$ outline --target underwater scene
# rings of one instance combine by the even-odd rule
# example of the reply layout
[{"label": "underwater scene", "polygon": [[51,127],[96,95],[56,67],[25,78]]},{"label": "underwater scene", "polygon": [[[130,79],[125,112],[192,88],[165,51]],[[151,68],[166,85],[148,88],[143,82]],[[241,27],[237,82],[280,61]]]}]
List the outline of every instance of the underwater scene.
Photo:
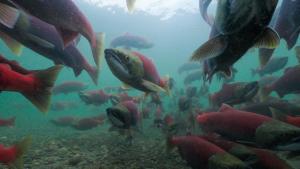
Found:
[{"label": "underwater scene", "polygon": [[300,31],[300,0],[0,0],[0,169],[300,169],[300,43],[298,39]]}]

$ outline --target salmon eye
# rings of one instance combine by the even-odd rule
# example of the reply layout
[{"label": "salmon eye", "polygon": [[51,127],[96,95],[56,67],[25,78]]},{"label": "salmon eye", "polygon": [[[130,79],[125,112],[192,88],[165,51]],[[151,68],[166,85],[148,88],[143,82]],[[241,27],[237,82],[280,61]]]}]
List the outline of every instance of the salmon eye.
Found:
[{"label": "salmon eye", "polygon": [[127,61],[129,61],[129,56],[126,56],[125,59]]}]

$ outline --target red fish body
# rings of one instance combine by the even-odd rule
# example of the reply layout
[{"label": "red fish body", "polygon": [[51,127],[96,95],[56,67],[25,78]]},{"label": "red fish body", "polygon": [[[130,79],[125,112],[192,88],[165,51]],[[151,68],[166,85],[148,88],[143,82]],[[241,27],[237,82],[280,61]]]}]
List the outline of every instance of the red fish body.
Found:
[{"label": "red fish body", "polygon": [[94,58],[97,65],[99,64],[99,59],[98,57],[99,53],[98,53],[96,36],[93,30],[91,25],[88,20],[84,15],[78,8],[72,0],[57,1],[49,0],[37,1],[33,1],[13,0],[17,5],[24,9],[32,15],[50,24],[55,26],[55,27],[60,34],[64,42],[64,46],[68,46],[81,33],[90,43]]},{"label": "red fish body", "polygon": [[252,140],[255,136],[256,129],[261,125],[266,122],[268,122],[272,120],[272,118],[265,116],[253,113],[245,112],[237,110],[234,109],[223,105],[219,111],[221,112],[217,112],[205,113],[198,116],[197,119],[200,125],[202,125],[204,129],[216,132],[222,135],[228,136],[231,138],[246,140]]},{"label": "red fish body", "polygon": [[7,59],[3,56],[0,53],[0,63],[9,65],[11,68],[13,70],[21,74],[25,74],[24,75],[32,73],[32,71],[26,69],[19,65],[19,63],[15,61],[11,61]]},{"label": "red fish body", "polygon": [[74,109],[78,107],[78,103],[74,102],[60,101],[56,102],[51,105],[51,110],[54,111],[63,111],[67,109]]},{"label": "red fish body", "polygon": [[283,160],[274,153],[271,151],[264,149],[253,148],[249,147],[233,142],[225,140],[219,137],[213,136],[199,136],[202,138],[220,147],[231,154],[237,157],[248,164],[253,168],[274,169],[292,169],[287,162]]},{"label": "red fish body", "polygon": [[7,127],[14,126],[15,121],[15,117],[13,117],[9,119],[0,119],[0,127]]},{"label": "red fish body", "polygon": [[92,104],[96,106],[97,106],[107,103],[111,97],[111,95],[106,93],[102,90],[94,90],[96,91],[80,92],[79,95],[80,97],[82,101],[83,101],[87,104]]},{"label": "red fish body", "polygon": [[7,148],[2,145],[0,145],[0,162],[6,165],[8,165],[16,160],[17,149],[16,146],[9,147]]},{"label": "red fish body", "polygon": [[28,149],[28,148],[31,143],[31,137],[28,137],[23,140],[15,145],[13,145],[9,147],[5,147],[4,145],[0,144],[0,163],[1,163],[8,166],[13,166],[16,168],[23,168],[24,166],[23,167],[22,159],[24,154]]},{"label": "red fish body", "polygon": [[114,106],[107,109],[106,108],[107,115],[113,126],[122,129],[129,129],[133,127],[137,127],[138,124],[140,120],[140,113],[136,104],[132,101],[124,101]]},{"label": "red fish body", "polygon": [[77,119],[71,116],[64,116],[66,117],[62,117],[55,119],[51,120],[52,123],[58,126],[71,126],[75,121]]},{"label": "red fish body", "polygon": [[280,150],[293,151],[298,151],[300,128],[296,127],[292,125],[275,120],[270,117],[248,112],[237,110],[227,105],[223,105],[218,112],[214,112],[202,114],[197,117],[197,120],[199,123],[206,131],[215,132],[233,140],[252,142],[258,146],[265,148],[276,149]]},{"label": "red fish body", "polygon": [[78,130],[88,130],[96,127],[100,125],[101,124],[103,124],[103,119],[101,118],[92,117],[90,118],[83,118],[79,120],[72,125],[72,127]]},{"label": "red fish body", "polygon": [[85,83],[74,81],[67,81],[63,83],[55,86],[52,91],[54,95],[55,94],[59,94],[64,93],[62,94],[67,94],[75,92],[79,92],[84,90],[88,87],[87,86]]},{"label": "red fish body", "polygon": [[37,71],[34,73],[27,74],[25,75],[15,71],[8,64],[4,64],[0,63],[0,91],[9,91],[18,92],[22,94],[34,104],[40,111],[45,112],[49,109],[51,93],[50,89],[53,87],[55,81],[58,74],[61,69],[61,66],[57,66],[50,68],[46,70]]},{"label": "red fish body", "polygon": [[299,94],[300,92],[300,77],[297,75],[300,74],[300,66],[294,66],[296,67],[291,67],[286,69],[283,75],[277,80],[270,85],[266,87],[265,88],[265,93],[268,94],[273,91],[274,91],[281,97],[283,97],[288,94]]},{"label": "red fish body", "polygon": [[150,59],[143,55],[137,52],[133,52],[116,49],[105,49],[105,58],[112,73],[125,84],[135,88],[146,93],[155,93],[163,91],[169,94],[170,90],[169,89],[169,78],[163,79],[160,77],[154,64]]},{"label": "red fish body", "polygon": [[[65,65],[72,68],[77,77],[83,70],[87,71],[95,83],[97,83],[98,73],[99,73],[97,69],[88,63],[88,62],[77,48],[75,42],[70,43],[66,48],[61,47],[63,44],[57,31],[53,26],[35,17],[28,14],[21,10],[14,8],[10,8],[0,3],[1,8],[5,8],[5,10],[11,9],[9,13],[15,12],[20,15],[16,19],[16,23],[10,27],[9,27],[4,24],[0,23],[1,37],[12,50],[15,50],[21,48],[20,43],[41,55],[51,60],[56,64],[60,64]],[[5,14],[6,17],[0,19],[10,20],[9,14]],[[11,46],[11,41],[17,41],[18,45]]]},{"label": "red fish body", "polygon": [[112,40],[110,46],[114,48],[122,46],[126,48],[127,49],[133,48],[140,49],[145,49],[152,48],[154,46],[153,43],[150,42],[144,38],[139,36],[128,34],[130,33],[127,33],[124,35],[119,36]]},{"label": "red fish body", "polygon": [[258,83],[256,82],[245,83],[243,82],[236,82],[238,83],[224,84],[222,87],[222,89],[211,96],[210,100],[213,106],[220,106],[224,103],[232,105],[239,104],[249,100],[253,98],[256,94],[258,90]]},{"label": "red fish body", "polygon": [[152,61],[148,58],[140,53],[136,52],[131,52],[136,56],[142,61],[144,69],[144,79],[148,80],[149,81],[154,83],[163,88],[165,88],[167,84],[167,82],[166,80],[161,78],[157,71],[156,67]]},{"label": "red fish body", "polygon": [[[213,165],[214,166],[222,169],[227,167],[229,169],[238,168],[238,167],[242,168],[246,168],[242,162],[234,157],[225,152],[224,150],[217,146],[207,141],[196,136],[181,136],[179,137],[173,137],[168,140],[168,144],[171,146],[176,146],[182,158],[186,160],[189,165],[194,169],[214,169]],[[231,164],[230,162],[228,166],[222,166],[219,162],[226,159],[221,158],[226,156],[227,160],[231,160]],[[218,160],[212,160],[217,157],[218,157]]]}]

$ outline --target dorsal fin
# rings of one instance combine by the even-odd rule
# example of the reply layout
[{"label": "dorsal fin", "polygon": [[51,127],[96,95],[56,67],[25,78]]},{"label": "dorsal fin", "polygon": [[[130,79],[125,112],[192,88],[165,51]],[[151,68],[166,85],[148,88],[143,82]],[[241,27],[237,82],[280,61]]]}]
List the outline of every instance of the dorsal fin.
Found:
[{"label": "dorsal fin", "polygon": [[234,110],[234,108],[227,104],[224,104],[224,102],[220,108],[219,108],[218,112],[228,112]]}]

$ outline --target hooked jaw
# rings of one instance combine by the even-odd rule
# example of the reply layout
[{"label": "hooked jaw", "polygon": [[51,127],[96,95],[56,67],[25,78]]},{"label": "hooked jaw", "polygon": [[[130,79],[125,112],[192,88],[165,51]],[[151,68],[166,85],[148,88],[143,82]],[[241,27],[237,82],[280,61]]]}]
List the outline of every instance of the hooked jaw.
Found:
[{"label": "hooked jaw", "polygon": [[125,125],[124,118],[121,111],[115,108],[108,108],[106,109],[107,115],[113,126],[117,127],[118,128],[123,128]]},{"label": "hooked jaw", "polygon": [[118,77],[122,77],[128,79],[130,79],[131,76],[130,75],[129,69],[127,66],[126,54],[113,49],[106,49],[105,52],[105,57],[106,61],[114,75]]}]

